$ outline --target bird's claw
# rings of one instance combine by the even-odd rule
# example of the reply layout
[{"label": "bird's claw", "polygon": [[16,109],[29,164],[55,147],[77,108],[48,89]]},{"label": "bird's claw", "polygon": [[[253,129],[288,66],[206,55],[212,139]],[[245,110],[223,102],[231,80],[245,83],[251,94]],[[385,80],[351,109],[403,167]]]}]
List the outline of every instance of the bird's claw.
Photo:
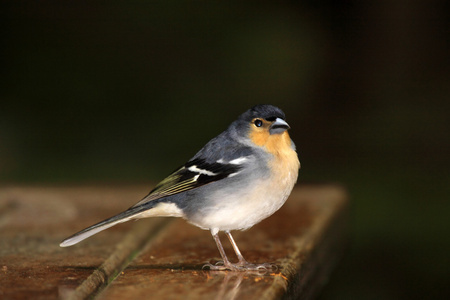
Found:
[{"label": "bird's claw", "polygon": [[276,271],[278,270],[278,266],[274,264],[269,263],[257,264],[253,264],[245,262],[246,263],[237,263],[235,264],[231,263],[225,264],[224,262],[220,261],[213,265],[209,263],[204,265],[203,265],[202,269],[208,269],[214,271],[222,271],[226,270],[235,271],[257,271],[261,272]]}]

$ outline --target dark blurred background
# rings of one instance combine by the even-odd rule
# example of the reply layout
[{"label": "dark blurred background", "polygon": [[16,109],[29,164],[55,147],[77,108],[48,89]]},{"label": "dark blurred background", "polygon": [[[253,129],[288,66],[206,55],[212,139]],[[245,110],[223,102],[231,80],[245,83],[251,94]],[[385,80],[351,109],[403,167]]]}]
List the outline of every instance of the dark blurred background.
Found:
[{"label": "dark blurred background", "polygon": [[223,130],[236,116],[257,103],[271,103],[285,110],[302,163],[299,181],[334,181],[346,185],[352,198],[352,242],[347,254],[333,275],[321,299],[428,299],[449,297],[450,203],[450,141],[449,137],[450,91],[450,6],[448,1],[367,1],[308,1],[284,2],[98,1],[2,1],[0,9],[0,75],[0,179],[3,184],[19,183],[54,184],[98,182],[152,183],[162,178],[193,155],[208,140]]}]

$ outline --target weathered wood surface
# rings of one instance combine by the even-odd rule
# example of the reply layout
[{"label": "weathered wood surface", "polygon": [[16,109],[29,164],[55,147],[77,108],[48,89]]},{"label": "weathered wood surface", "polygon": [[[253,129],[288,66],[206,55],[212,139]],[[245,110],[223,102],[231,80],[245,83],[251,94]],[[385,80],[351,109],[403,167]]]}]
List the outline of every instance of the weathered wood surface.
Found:
[{"label": "weathered wood surface", "polygon": [[[279,265],[279,271],[263,274],[252,272],[222,272],[202,270],[203,263],[218,261],[220,257],[209,231],[200,230],[180,219],[157,218],[125,223],[107,230],[77,245],[67,248],[59,248],[59,243],[62,239],[83,228],[119,212],[135,203],[147,193],[148,188],[143,186],[114,186],[42,187],[0,187],[0,299],[81,299],[94,296],[100,299],[269,299],[292,298],[311,299],[320,291],[343,251],[347,239],[348,205],[347,195],[342,188],[332,185],[302,185],[296,188],[283,208],[272,216],[245,232],[235,232],[234,237],[247,260],[254,263],[270,262]],[[223,236],[224,248],[232,256],[232,249]]]}]

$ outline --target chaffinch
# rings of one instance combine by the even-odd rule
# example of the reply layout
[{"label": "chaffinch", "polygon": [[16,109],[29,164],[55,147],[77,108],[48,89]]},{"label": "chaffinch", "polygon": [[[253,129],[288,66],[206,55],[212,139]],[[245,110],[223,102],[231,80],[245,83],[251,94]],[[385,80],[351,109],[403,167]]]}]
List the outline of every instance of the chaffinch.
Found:
[{"label": "chaffinch", "polygon": [[[181,217],[200,228],[210,230],[224,262],[214,265],[208,264],[203,266],[212,270],[256,270],[272,268],[272,264],[251,264],[246,261],[239,250],[230,232],[234,230],[246,230],[276,212],[286,201],[296,182],[300,165],[294,144],[286,131],[290,128],[285,119],[285,115],[281,109],[271,105],[257,105],[243,113],[223,132],[211,140],[185,164],[162,181],[145,197],[139,202],[123,212],[80,231],[61,242],[60,247],[71,246],[97,233],[120,223],[135,219],[160,216],[169,217]],[[238,263],[230,263],[219,239],[218,231],[224,231],[231,243],[238,259]]]}]

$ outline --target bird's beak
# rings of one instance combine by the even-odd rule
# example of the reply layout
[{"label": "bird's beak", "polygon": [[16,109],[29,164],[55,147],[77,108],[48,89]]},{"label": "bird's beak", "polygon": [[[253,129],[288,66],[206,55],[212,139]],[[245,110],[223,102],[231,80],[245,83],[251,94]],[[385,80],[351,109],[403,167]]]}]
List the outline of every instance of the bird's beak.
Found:
[{"label": "bird's beak", "polygon": [[290,127],[287,122],[280,118],[276,118],[276,119],[272,124],[269,131],[270,131],[270,134],[279,134],[289,129],[290,129]]}]

